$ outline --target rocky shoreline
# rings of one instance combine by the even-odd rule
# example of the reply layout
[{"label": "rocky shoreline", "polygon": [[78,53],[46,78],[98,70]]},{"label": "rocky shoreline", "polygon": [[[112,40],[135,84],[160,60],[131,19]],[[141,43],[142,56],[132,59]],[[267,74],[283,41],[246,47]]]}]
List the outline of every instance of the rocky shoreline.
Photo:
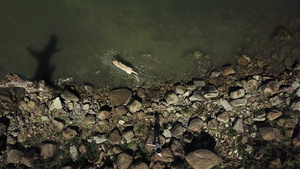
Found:
[{"label": "rocky shoreline", "polygon": [[[1,112],[0,121],[0,167],[5,168],[105,168],[133,169],[162,168],[180,169],[185,168],[205,169],[212,168],[298,168],[300,164],[300,129],[298,124],[300,107],[300,65],[297,61],[278,74],[270,74],[264,69],[267,65],[259,60],[252,60],[244,55],[237,58],[237,67],[225,66],[220,70],[212,70],[208,76],[183,83],[168,83],[152,88],[146,88],[140,87],[136,89],[122,88],[107,90],[97,89],[90,84],[78,85],[67,85],[49,94],[50,90],[29,92],[22,88],[11,88],[0,93]],[[161,157],[155,153],[153,149],[147,145],[153,143],[154,117],[155,112],[159,112],[160,138],[163,148]]]}]

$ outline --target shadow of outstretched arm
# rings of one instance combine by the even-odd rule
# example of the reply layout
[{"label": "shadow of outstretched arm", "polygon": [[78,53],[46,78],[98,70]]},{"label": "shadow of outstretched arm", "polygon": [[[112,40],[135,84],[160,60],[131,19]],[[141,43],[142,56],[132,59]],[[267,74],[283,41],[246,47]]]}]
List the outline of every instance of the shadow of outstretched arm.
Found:
[{"label": "shadow of outstretched arm", "polygon": [[45,80],[48,84],[52,84],[51,79],[52,76],[55,69],[55,66],[50,66],[50,60],[54,53],[58,52],[61,50],[56,48],[57,40],[57,36],[54,34],[52,34],[48,43],[42,51],[36,51],[29,47],[27,48],[29,53],[34,57],[37,59],[38,65],[35,72],[33,79],[38,80]]}]

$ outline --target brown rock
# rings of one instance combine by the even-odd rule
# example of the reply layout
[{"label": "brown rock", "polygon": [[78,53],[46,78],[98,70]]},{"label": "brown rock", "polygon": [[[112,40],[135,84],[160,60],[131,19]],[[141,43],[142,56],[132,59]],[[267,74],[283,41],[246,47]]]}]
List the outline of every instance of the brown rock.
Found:
[{"label": "brown rock", "polygon": [[111,116],[111,112],[106,110],[101,110],[103,111],[99,111],[96,116],[98,119],[102,120],[109,119]]},{"label": "brown rock", "polygon": [[128,106],[130,112],[133,113],[137,112],[142,108],[142,104],[137,100],[133,100]]},{"label": "brown rock", "polygon": [[138,88],[137,91],[137,96],[143,99],[146,97],[145,94],[145,90],[142,88]]},{"label": "brown rock", "polygon": [[125,153],[122,153],[118,155],[116,159],[117,167],[119,169],[128,169],[131,164],[133,160],[132,156],[129,155]]},{"label": "brown rock", "polygon": [[264,148],[260,148],[262,149],[258,149],[260,150],[254,154],[253,158],[257,160],[259,160],[263,157],[266,152],[266,151]]},{"label": "brown rock", "polygon": [[267,119],[270,121],[272,121],[280,117],[280,115],[281,117],[283,113],[281,111],[275,110],[274,109],[267,112]]},{"label": "brown rock", "polygon": [[77,134],[76,130],[73,129],[68,127],[68,128],[65,129],[62,134],[64,138],[66,138],[68,140],[74,138]]},{"label": "brown rock", "polygon": [[244,55],[240,57],[237,59],[237,64],[243,66],[245,66],[249,64],[251,60],[250,59],[250,58]]},{"label": "brown rock", "polygon": [[138,163],[134,165],[133,165],[132,169],[149,169],[149,167],[145,162],[142,162]]},{"label": "brown rock", "polygon": [[112,115],[121,116],[125,115],[128,111],[126,107],[124,106],[119,106],[115,108],[112,110]]},{"label": "brown rock", "polygon": [[191,167],[199,169],[210,169],[222,162],[221,158],[217,156],[217,155],[210,151],[205,149],[201,149],[194,151],[188,154],[187,154],[185,158],[187,162],[191,165]]},{"label": "brown rock", "polygon": [[276,158],[275,160],[271,161],[269,165],[269,169],[281,169],[281,162],[280,158]]},{"label": "brown rock", "polygon": [[10,151],[9,152],[6,159],[7,163],[11,163],[15,164],[20,162],[23,155],[23,153],[21,151],[14,149]]},{"label": "brown rock", "polygon": [[114,128],[116,129],[113,129],[111,133],[110,133],[108,137],[109,141],[113,144],[119,144],[121,141],[121,136],[118,128]]},{"label": "brown rock", "polygon": [[113,106],[123,105],[127,105],[129,102],[132,96],[132,92],[128,89],[125,88],[121,89],[116,89],[109,92],[109,96],[110,102]]},{"label": "brown rock", "polygon": [[56,147],[54,144],[50,143],[42,143],[40,146],[41,151],[41,155],[43,159],[46,159],[52,157],[54,154]]},{"label": "brown rock", "polygon": [[33,111],[36,116],[42,116],[44,114],[46,106],[45,104],[40,104],[42,105],[37,106],[35,110]]},{"label": "brown rock", "polygon": [[261,127],[263,128],[259,128],[259,132],[261,136],[262,136],[264,140],[270,141],[274,140],[279,142],[281,141],[283,136],[280,130],[276,129],[277,128],[267,127]]},{"label": "brown rock", "polygon": [[160,91],[155,89],[148,89],[147,92],[147,96],[149,99],[150,100],[155,102],[159,102],[160,98]]},{"label": "brown rock", "polygon": [[89,114],[85,116],[84,120],[84,124],[89,125],[94,124],[96,119],[96,116],[93,114]]},{"label": "brown rock", "polygon": [[157,162],[155,161],[167,162],[169,163],[174,161],[173,154],[170,148],[164,148],[166,149],[162,149],[161,155],[163,156],[160,156],[156,153],[153,154],[151,158],[153,160],[151,161]]},{"label": "brown rock", "polygon": [[227,67],[223,67],[222,70],[224,76],[226,76],[230,75],[235,74],[235,71],[232,66],[225,66]]},{"label": "brown rock", "polygon": [[300,136],[296,137],[292,139],[292,143],[293,145],[298,147],[299,145],[300,147],[300,137],[298,137]]},{"label": "brown rock", "polygon": [[189,123],[188,129],[196,132],[200,131],[203,126],[203,122],[200,118],[196,117],[197,118],[193,118]]}]

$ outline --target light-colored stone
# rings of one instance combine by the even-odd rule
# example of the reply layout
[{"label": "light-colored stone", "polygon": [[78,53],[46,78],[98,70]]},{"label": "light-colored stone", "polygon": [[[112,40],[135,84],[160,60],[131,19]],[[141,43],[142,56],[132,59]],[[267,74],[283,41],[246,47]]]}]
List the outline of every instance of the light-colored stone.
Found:
[{"label": "light-colored stone", "polygon": [[96,116],[93,114],[89,114],[85,116],[83,122],[84,120],[84,124],[86,125],[90,125],[95,123],[96,122],[95,119],[96,121]]},{"label": "light-colored stone", "polygon": [[229,121],[229,116],[227,112],[224,112],[222,113],[217,116],[217,120],[224,123],[228,123]]},{"label": "light-colored stone", "polygon": [[178,103],[179,99],[176,93],[169,93],[168,95],[167,93],[166,100],[167,104],[172,105],[170,104],[175,105]]},{"label": "light-colored stone", "polygon": [[146,97],[145,93],[146,93],[144,89],[142,88],[138,88],[137,91],[137,96],[143,99]]},{"label": "light-colored stone", "polygon": [[101,135],[94,136],[93,138],[96,143],[96,144],[100,144],[106,141],[107,141],[106,135],[105,134],[101,134]]},{"label": "light-colored stone", "polygon": [[185,129],[180,123],[178,123],[172,128],[171,132],[172,136],[178,138],[184,133]]},{"label": "light-colored stone", "polygon": [[233,99],[237,99],[241,98],[245,96],[245,90],[243,89],[240,89],[230,92],[230,98]]},{"label": "light-colored stone", "polygon": [[207,99],[209,99],[217,97],[219,93],[217,89],[214,85],[207,85],[201,88],[201,89],[203,96]]},{"label": "light-colored stone", "polygon": [[112,115],[121,116],[125,115],[128,111],[126,107],[124,106],[119,106],[115,108],[112,110]]},{"label": "light-colored stone", "polygon": [[238,107],[245,106],[247,103],[247,99],[245,98],[240,98],[242,99],[237,99],[230,102],[230,104],[234,106],[234,107]]},{"label": "light-colored stone", "polygon": [[268,96],[272,95],[278,92],[280,86],[277,80],[272,80],[274,81],[270,81],[266,84],[261,87],[263,92]]},{"label": "light-colored stone", "polygon": [[131,142],[135,135],[132,129],[126,128],[125,130],[124,128],[123,135],[124,139],[125,138],[127,142]]},{"label": "light-colored stone", "polygon": [[228,76],[236,73],[235,72],[235,71],[233,67],[231,66],[225,66],[227,67],[223,67],[222,70],[224,76]]},{"label": "light-colored stone", "polygon": [[210,169],[222,162],[222,159],[219,157],[214,153],[208,150],[204,149],[201,149],[188,153],[185,158],[186,160],[191,166],[192,167],[196,169]]},{"label": "light-colored stone", "polygon": [[233,108],[230,103],[226,100],[224,99],[220,99],[220,103],[226,111],[231,111]]},{"label": "light-colored stone", "polygon": [[203,95],[202,95],[201,91],[195,91],[189,98],[190,101],[203,101],[204,99]]},{"label": "light-colored stone", "polygon": [[133,113],[138,112],[140,109],[141,111],[142,105],[138,100],[133,100],[128,106],[130,112]]},{"label": "light-colored stone", "polygon": [[291,104],[291,109],[296,111],[300,111],[300,101],[296,101]]},{"label": "light-colored stone", "polygon": [[176,85],[175,87],[175,91],[177,94],[181,94],[181,95],[185,93],[186,89],[183,85]]},{"label": "light-colored stone", "polygon": [[53,105],[55,109],[62,109],[62,107],[63,109],[62,104],[59,97],[56,97],[53,101]]},{"label": "light-colored stone", "polygon": [[68,140],[74,138],[77,134],[76,130],[73,129],[69,127],[67,127],[63,132],[62,134],[64,138]]},{"label": "light-colored stone", "polygon": [[46,159],[52,157],[54,154],[56,147],[54,144],[50,143],[42,143],[40,146],[41,151],[41,155],[43,159]]},{"label": "light-colored stone", "polygon": [[138,163],[132,166],[134,167],[131,168],[136,169],[149,169],[149,167],[145,162],[141,162],[139,163]]},{"label": "light-colored stone", "polygon": [[244,133],[244,127],[243,120],[239,118],[239,119],[236,120],[233,126],[233,129],[238,133]]},{"label": "light-colored stone", "polygon": [[75,145],[74,145],[70,147],[69,150],[71,158],[74,162],[76,162],[78,158],[78,151]]},{"label": "light-colored stone", "polygon": [[174,161],[174,157],[172,152],[170,148],[163,148],[161,154],[163,156],[160,156],[156,153],[153,154],[151,159],[153,159],[151,160],[155,162],[158,161],[165,162],[169,163]]},{"label": "light-colored stone", "polygon": [[98,112],[96,116],[98,119],[102,120],[109,119],[111,116],[111,112],[106,110],[102,110]]},{"label": "light-colored stone", "polygon": [[246,81],[242,81],[244,89],[249,93],[253,93],[257,90],[258,86],[258,81],[254,79],[252,79],[248,80],[246,83]]},{"label": "light-colored stone", "polygon": [[268,111],[267,114],[267,119],[270,121],[272,121],[278,118],[284,114],[280,111],[272,109],[273,110]]},{"label": "light-colored stone", "polygon": [[61,97],[63,98],[65,103],[68,103],[72,101],[75,102],[79,101],[79,98],[74,94],[68,90],[66,89],[64,89],[61,93]]},{"label": "light-colored stone", "polygon": [[188,129],[196,132],[199,132],[203,126],[203,122],[200,118],[196,117],[198,118],[194,118],[190,120],[188,127]]}]

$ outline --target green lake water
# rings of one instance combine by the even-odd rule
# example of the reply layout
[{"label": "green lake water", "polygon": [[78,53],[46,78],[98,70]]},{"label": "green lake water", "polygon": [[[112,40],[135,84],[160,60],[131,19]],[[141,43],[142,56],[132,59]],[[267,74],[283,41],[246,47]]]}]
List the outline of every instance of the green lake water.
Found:
[{"label": "green lake water", "polygon": [[[299,0],[190,0],[47,0],[0,0],[0,79],[5,79],[5,75],[10,72],[15,72],[33,78],[38,68],[38,62],[28,48],[37,53],[52,45],[48,51],[51,57],[47,66],[54,68],[49,75],[50,80],[57,83],[71,77],[75,83],[91,83],[97,86],[137,86],[145,83],[150,85],[162,80],[184,81],[199,76],[212,66],[218,67],[228,63],[235,64],[234,52],[244,47],[244,41],[248,38],[257,38],[267,42],[269,36],[276,26],[285,24],[288,19],[299,17],[300,5]],[[121,60],[133,66],[140,73],[139,82],[136,77],[129,75],[112,65],[111,61],[117,59]],[[196,50],[202,51],[203,55],[199,60],[187,55]],[[212,65],[208,64],[203,56],[210,54]],[[51,40],[51,35],[55,35],[56,38]]]}]

